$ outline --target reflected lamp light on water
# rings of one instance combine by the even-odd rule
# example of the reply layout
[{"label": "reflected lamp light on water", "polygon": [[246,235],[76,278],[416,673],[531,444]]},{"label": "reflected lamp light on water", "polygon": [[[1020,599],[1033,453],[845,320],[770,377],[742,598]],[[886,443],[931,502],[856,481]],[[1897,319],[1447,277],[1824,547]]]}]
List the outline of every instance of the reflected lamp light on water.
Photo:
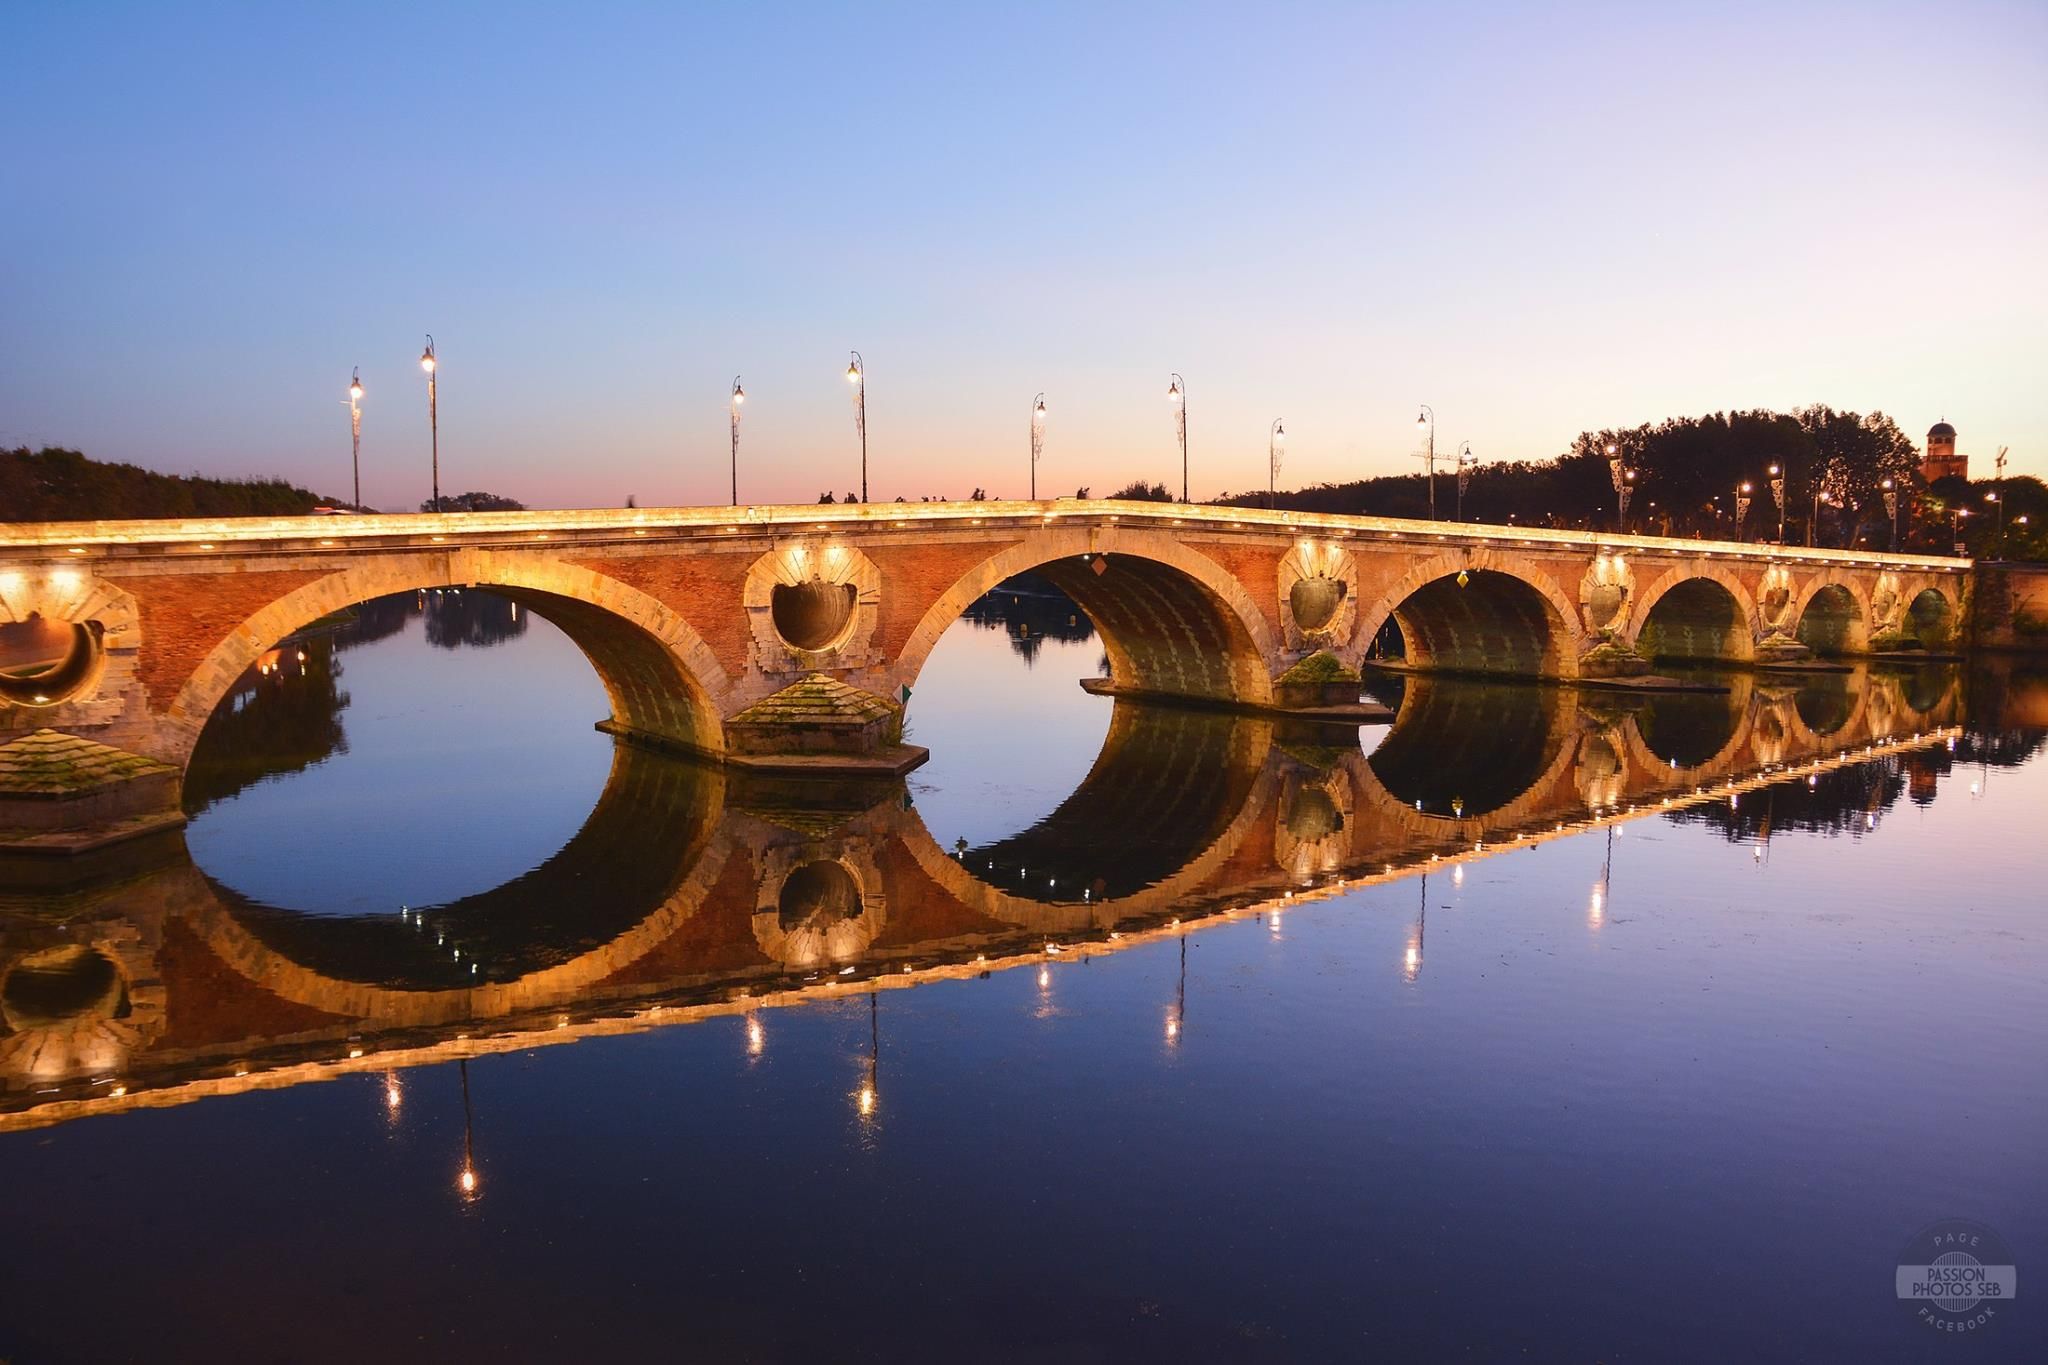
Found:
[{"label": "reflected lamp light on water", "polygon": [[473,1165],[465,1163],[458,1174],[457,1183],[460,1193],[467,1199],[478,1197],[480,1184],[478,1174]]}]

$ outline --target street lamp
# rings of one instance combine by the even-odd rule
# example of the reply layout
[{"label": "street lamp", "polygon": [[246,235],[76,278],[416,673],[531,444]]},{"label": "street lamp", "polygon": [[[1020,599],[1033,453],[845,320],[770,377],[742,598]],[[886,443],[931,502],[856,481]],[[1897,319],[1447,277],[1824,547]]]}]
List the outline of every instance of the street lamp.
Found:
[{"label": "street lamp", "polygon": [[1276,508],[1277,488],[1277,476],[1284,452],[1285,434],[1281,419],[1275,418],[1269,432],[1269,510]]},{"label": "street lamp", "polygon": [[1890,550],[1895,553],[1898,548],[1898,516],[1899,496],[1895,481],[1888,477],[1881,481],[1881,487],[1890,526]]},{"label": "street lamp", "polygon": [[438,512],[443,510],[438,491],[437,353],[432,335],[427,334],[425,348],[420,359],[421,366],[427,377],[429,402],[432,469],[432,509]]},{"label": "street lamp", "polygon": [[1042,455],[1047,414],[1044,392],[1040,392],[1033,401],[1030,422],[1030,499],[1036,501],[1036,488],[1035,484],[1036,468]]},{"label": "street lamp", "polygon": [[1786,482],[1782,468],[1779,464],[1773,463],[1769,468],[1771,486],[1779,517],[1777,543],[1783,546],[1785,534],[1786,507],[1785,486]]},{"label": "street lamp", "polygon": [[732,385],[730,397],[730,433],[732,505],[737,506],[737,454],[740,442],[742,409],[746,396],[740,381],[740,376],[736,375]]},{"label": "street lamp", "polygon": [[1617,495],[1618,505],[1618,531],[1625,531],[1628,506],[1633,491],[1632,485],[1635,474],[1633,470],[1626,468],[1619,446],[1611,441],[1603,449],[1609,463],[1611,480]]},{"label": "street lamp", "polygon": [[1456,460],[1456,520],[1463,522],[1462,502],[1473,469],[1479,461],[1472,452],[1469,440],[1461,443]]},{"label": "street lamp", "polygon": [[352,371],[352,376],[348,391],[351,414],[352,442],[352,466],[354,481],[353,507],[359,512],[362,505],[360,493],[360,400],[364,391],[359,378],[359,366]]},{"label": "street lamp", "polygon": [[1183,462],[1183,488],[1181,502],[1189,502],[1188,492],[1187,414],[1183,378],[1177,373],[1172,373],[1167,398],[1173,408],[1177,435]]},{"label": "street lamp", "polygon": [[1961,524],[1970,514],[1969,508],[1957,507],[1951,512],[1953,548],[1956,555],[1961,556],[1966,555],[1966,546],[1962,538]]},{"label": "street lamp", "polygon": [[1741,544],[1745,538],[1745,525],[1746,515],[1751,502],[1752,484],[1748,481],[1743,481],[1738,486],[1736,492],[1736,541]]},{"label": "street lamp", "polygon": [[1427,403],[1419,406],[1416,424],[1418,430],[1425,430],[1427,434],[1426,450],[1419,457],[1425,461],[1428,490],[1429,517],[1433,521],[1437,519],[1435,500],[1434,473],[1434,435],[1435,417],[1433,409]]},{"label": "street lamp", "polygon": [[855,419],[861,445],[861,500],[864,505],[868,500],[867,455],[867,437],[865,417],[865,385],[864,362],[858,351],[851,351],[850,362],[845,374],[853,388]]},{"label": "street lamp", "polygon": [[2003,505],[1996,490],[1985,493],[1984,501],[1993,505],[1996,519],[1996,528],[1994,546],[1994,554],[2002,559],[2003,551]]}]

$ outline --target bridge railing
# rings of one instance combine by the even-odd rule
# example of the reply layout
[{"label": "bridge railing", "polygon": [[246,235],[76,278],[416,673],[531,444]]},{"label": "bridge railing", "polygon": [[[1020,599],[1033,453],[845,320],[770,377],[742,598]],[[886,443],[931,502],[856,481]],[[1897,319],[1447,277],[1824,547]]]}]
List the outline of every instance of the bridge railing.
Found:
[{"label": "bridge railing", "polygon": [[55,559],[131,554],[213,552],[345,552],[370,548],[417,548],[439,544],[533,548],[554,540],[611,542],[658,535],[713,538],[749,532],[782,534],[923,527],[1050,525],[1068,521],[1150,528],[1233,529],[1428,545],[1444,544],[1605,552],[1623,551],[1955,573],[1971,567],[1967,558],[1518,526],[1135,501],[1063,498],[1054,500],[781,505],[379,514],[0,524],[0,570],[6,558]]}]

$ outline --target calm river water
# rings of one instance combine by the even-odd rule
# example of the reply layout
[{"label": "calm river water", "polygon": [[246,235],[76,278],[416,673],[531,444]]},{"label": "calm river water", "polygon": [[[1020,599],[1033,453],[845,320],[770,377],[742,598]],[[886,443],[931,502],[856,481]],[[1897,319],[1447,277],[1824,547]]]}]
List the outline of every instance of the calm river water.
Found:
[{"label": "calm river water", "polygon": [[1988,1224],[2034,1287],[2048,1275],[2048,862],[2047,680],[2009,666],[1724,679],[1732,691],[1655,698],[1389,679],[1396,723],[1338,732],[1117,703],[1082,692],[1103,651],[1068,605],[1040,597],[993,599],[944,638],[909,705],[909,739],[933,755],[905,784],[830,786],[749,781],[612,744],[601,686],[565,636],[502,599],[450,593],[382,600],[283,646],[221,708],[188,783],[189,828],[58,884],[0,887],[0,1360],[1355,1360],[1862,1361],[2048,1358],[2048,1311],[2033,1291],[1961,1341],[1916,1325],[1893,1285],[1910,1239],[1944,1217]]}]

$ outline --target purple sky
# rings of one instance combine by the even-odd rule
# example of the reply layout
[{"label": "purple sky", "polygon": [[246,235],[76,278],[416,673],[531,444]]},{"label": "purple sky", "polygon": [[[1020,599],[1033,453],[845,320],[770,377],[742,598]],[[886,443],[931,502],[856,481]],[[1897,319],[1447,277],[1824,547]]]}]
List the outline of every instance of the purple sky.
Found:
[{"label": "purple sky", "polygon": [[0,134],[0,444],[62,444],[172,472],[279,475],[343,496],[348,486],[347,375],[363,368],[365,500],[398,509],[427,494],[423,333],[441,347],[442,488],[499,490],[540,506],[725,501],[727,387],[745,375],[744,499],[806,501],[857,485],[858,455],[844,370],[852,346],[868,361],[873,496],[1024,492],[1031,396],[1046,391],[1050,418],[1040,492],[1180,478],[1165,383],[1187,376],[1195,496],[1263,486],[1268,425],[1287,421],[1285,485],[1412,469],[1417,403],[1435,406],[1442,449],[1468,439],[1484,459],[1550,457],[1580,429],[1725,408],[1825,403],[1893,414],[1916,439],[1945,415],[1980,472],[2008,444],[2014,472],[2048,473],[2048,9],[2038,4],[1137,7],[391,6],[20,5],[0,11],[9,114]]}]

